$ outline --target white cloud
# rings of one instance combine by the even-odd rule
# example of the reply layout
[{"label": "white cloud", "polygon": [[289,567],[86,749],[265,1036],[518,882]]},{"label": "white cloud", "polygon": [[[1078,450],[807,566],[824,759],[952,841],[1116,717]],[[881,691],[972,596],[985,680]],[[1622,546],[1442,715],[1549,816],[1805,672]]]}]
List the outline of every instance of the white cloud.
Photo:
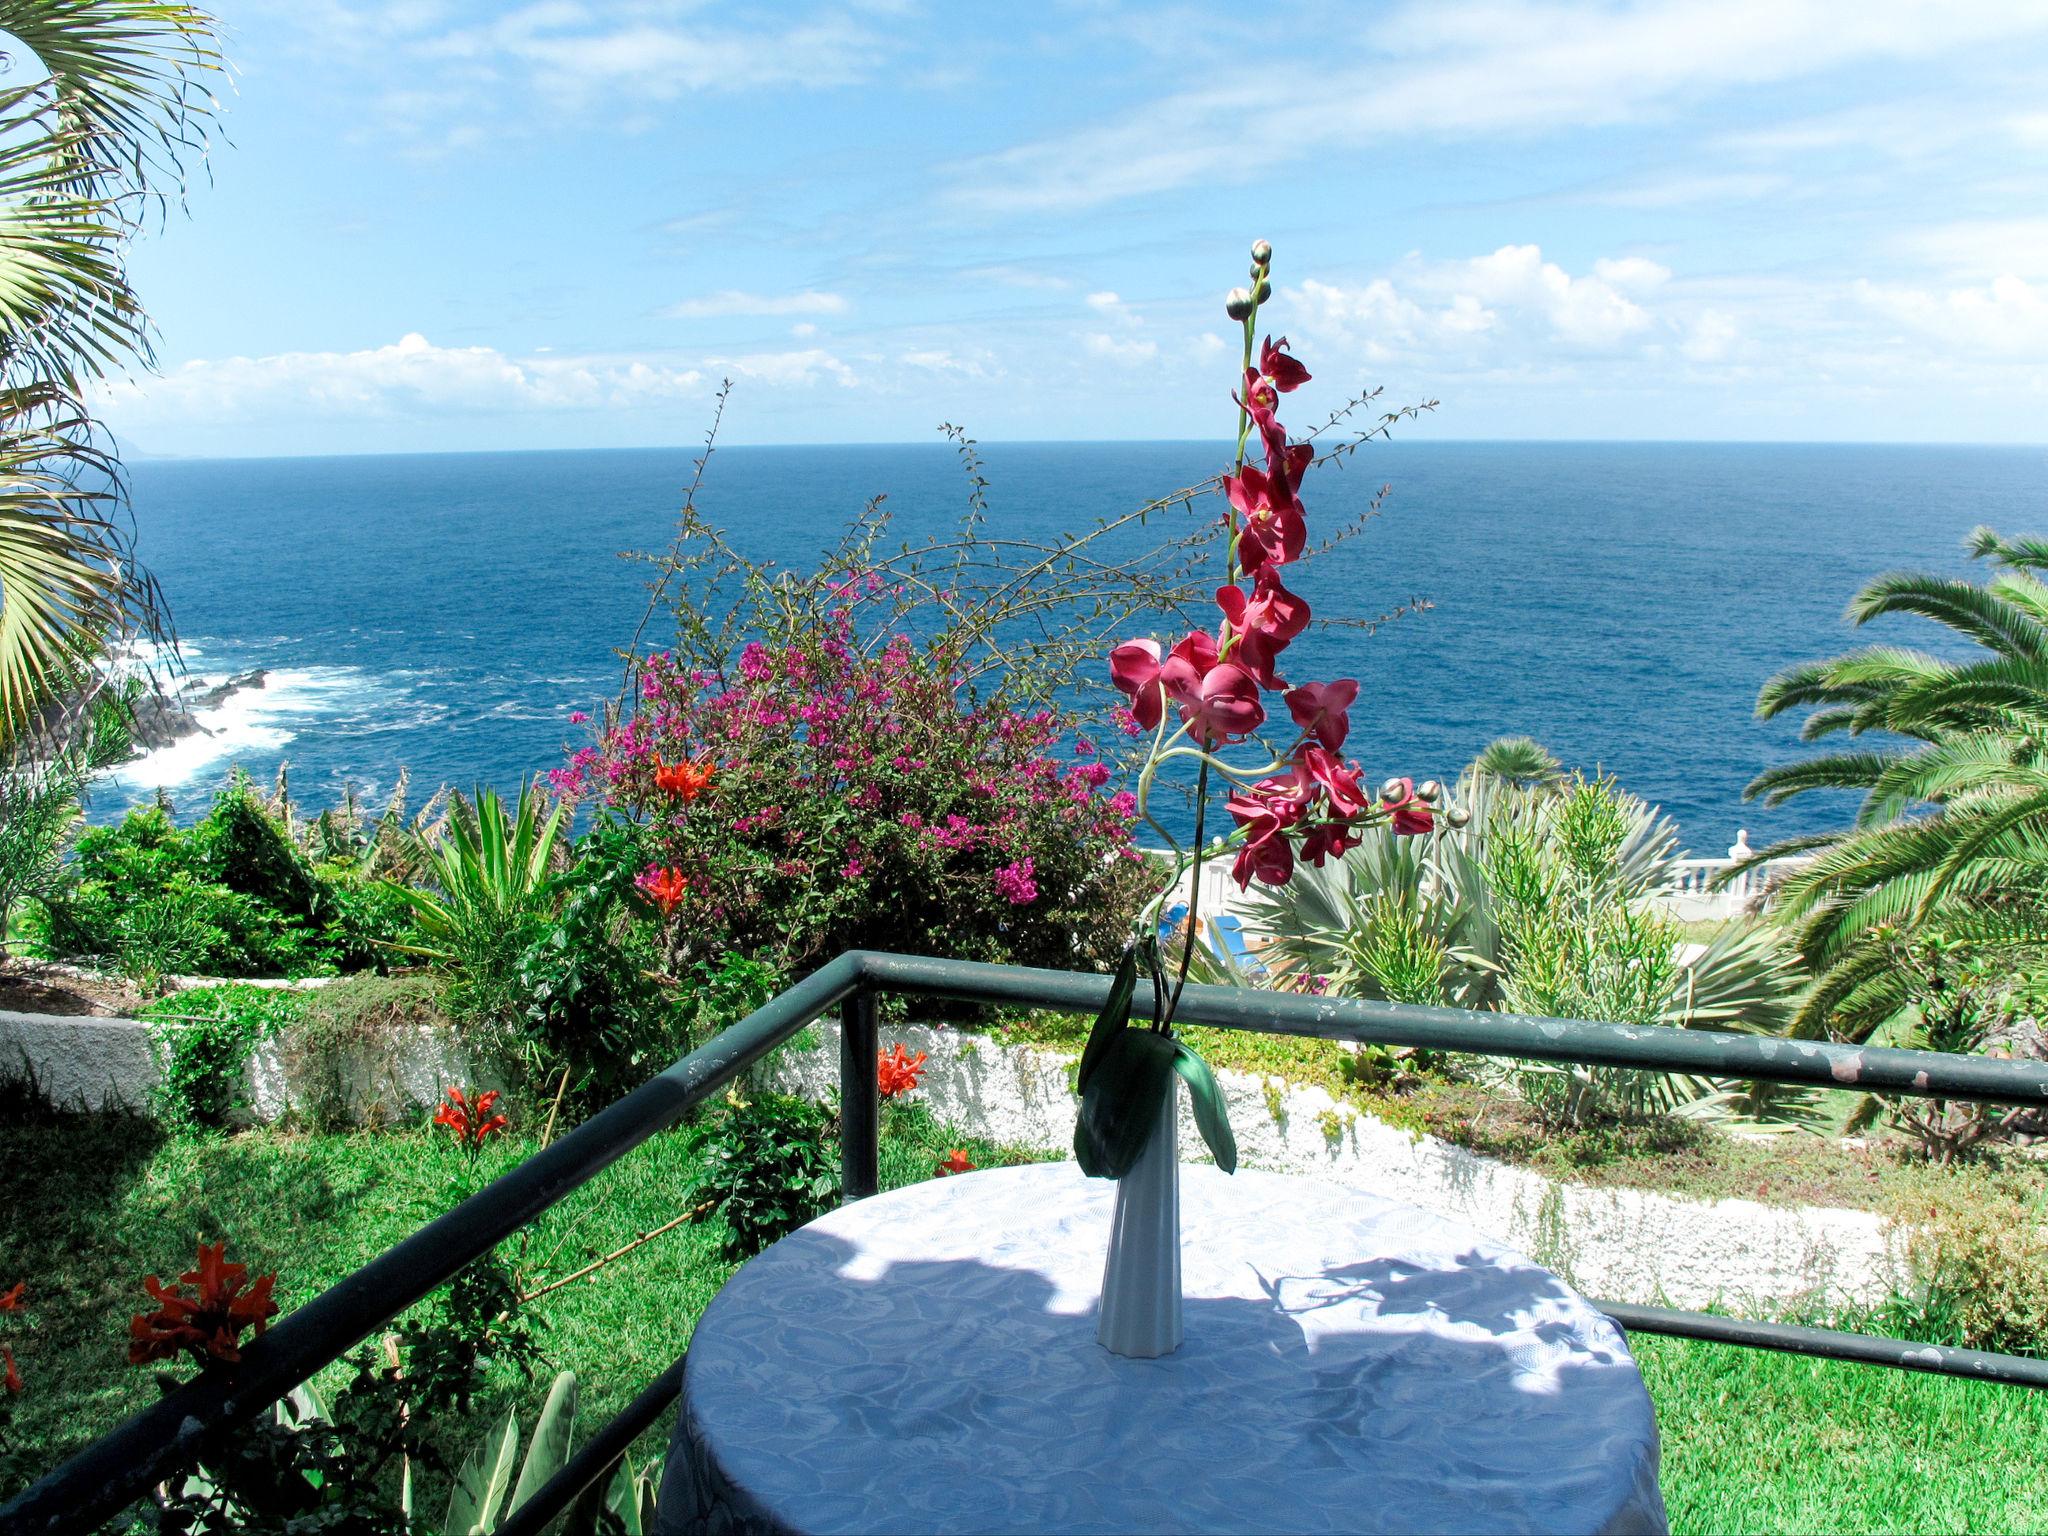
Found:
[{"label": "white cloud", "polygon": [[726,357],[707,357],[703,362],[707,369],[719,369],[774,386],[804,386],[828,379],[843,387],[851,387],[860,382],[853,370],[839,358],[824,349],[809,348],[800,350],[776,352],[757,352]]},{"label": "white cloud", "polygon": [[1594,275],[1614,288],[1642,293],[1659,287],[1671,279],[1671,269],[1642,257],[1598,258],[1593,267]]},{"label": "white cloud", "polygon": [[759,294],[736,290],[726,290],[678,302],[659,311],[662,318],[696,318],[722,316],[779,316],[844,313],[849,309],[848,301],[841,294],[812,290],[783,294]]},{"label": "white cloud", "polygon": [[1655,118],[1716,92],[1806,77],[1867,60],[1924,58],[1987,40],[2048,31],[2048,6],[2011,4],[2008,0],[1858,0],[1646,0],[1594,7],[1543,0],[1504,0],[1467,11],[1416,3],[1369,28],[1353,29],[1350,57],[1341,53],[1346,34],[1332,34],[1317,66],[1276,97],[1264,77],[1240,77],[1179,92],[1111,119],[956,165],[955,198],[982,208],[1018,212],[1087,207],[1193,184],[1240,184],[1331,147],[1381,135],[1390,123],[1443,139],[1609,125]]},{"label": "white cloud", "polygon": [[1115,291],[1100,291],[1087,294],[1086,301],[1089,306],[1101,311],[1116,312],[1121,308],[1120,296]]},{"label": "white cloud", "polygon": [[278,415],[381,417],[424,410],[452,413],[587,410],[627,408],[703,394],[704,375],[699,370],[632,358],[533,356],[515,359],[489,347],[444,348],[410,333],[394,344],[352,352],[299,352],[187,362],[161,376],[121,381],[106,387],[103,398],[117,417],[189,421],[241,420]]},{"label": "white cloud", "polygon": [[1901,252],[1953,276],[1985,278],[2014,274],[2032,278],[2048,277],[2048,217],[1956,221],[1909,231],[1897,237],[1894,244]]},{"label": "white cloud", "polygon": [[1689,360],[1700,363],[1717,363],[1727,359],[1740,340],[1740,332],[1734,322],[1724,314],[1710,309],[1701,312],[1694,320],[1687,336],[1680,346],[1681,353]]},{"label": "white cloud", "polygon": [[1984,286],[1956,288],[1944,291],[1860,281],[1855,286],[1856,297],[1873,309],[1928,336],[1945,347],[1997,356],[2048,362],[2048,286],[2037,287],[2018,276],[2005,273]]},{"label": "white cloud", "polygon": [[1082,339],[1084,347],[1091,355],[1126,364],[1153,360],[1157,357],[1159,349],[1156,341],[1135,339],[1125,336],[1114,336],[1100,332],[1085,334]]}]

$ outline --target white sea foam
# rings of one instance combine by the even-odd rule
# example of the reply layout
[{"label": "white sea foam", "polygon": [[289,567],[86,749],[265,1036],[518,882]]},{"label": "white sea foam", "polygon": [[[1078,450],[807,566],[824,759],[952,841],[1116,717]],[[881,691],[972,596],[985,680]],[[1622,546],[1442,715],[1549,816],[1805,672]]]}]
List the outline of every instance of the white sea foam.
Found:
[{"label": "white sea foam", "polygon": [[[274,754],[296,738],[299,729],[314,726],[344,710],[376,687],[373,679],[352,667],[309,666],[269,669],[262,686],[236,690],[216,707],[193,713],[201,731],[155,750],[111,772],[107,782],[121,790],[135,795],[177,788],[232,761]],[[212,688],[227,676],[186,673],[185,684]],[[196,652],[188,644],[181,653],[188,661]]]}]

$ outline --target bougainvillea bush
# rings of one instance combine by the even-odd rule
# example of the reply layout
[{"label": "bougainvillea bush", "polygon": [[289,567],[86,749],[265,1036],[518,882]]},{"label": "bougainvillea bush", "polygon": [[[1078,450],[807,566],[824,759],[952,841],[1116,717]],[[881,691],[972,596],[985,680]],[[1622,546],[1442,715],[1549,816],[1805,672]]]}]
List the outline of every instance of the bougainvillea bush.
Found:
[{"label": "bougainvillea bush", "polygon": [[679,958],[737,950],[803,965],[858,946],[1073,969],[1114,954],[1147,883],[1132,838],[1135,797],[1107,791],[1111,770],[1074,717],[1012,676],[983,691],[961,676],[959,633],[943,625],[915,640],[898,590],[876,571],[839,568],[797,581],[758,579],[748,635],[724,657],[686,661],[664,650],[638,664],[636,698],[551,778],[557,794],[627,816],[642,829],[647,860],[638,888],[671,929]]}]

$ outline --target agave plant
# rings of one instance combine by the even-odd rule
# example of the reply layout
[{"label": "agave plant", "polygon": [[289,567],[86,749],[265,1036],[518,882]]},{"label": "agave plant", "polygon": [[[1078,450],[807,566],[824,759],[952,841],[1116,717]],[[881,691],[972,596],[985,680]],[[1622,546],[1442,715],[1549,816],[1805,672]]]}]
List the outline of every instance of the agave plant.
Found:
[{"label": "agave plant", "polygon": [[476,1016],[498,1015],[515,1000],[518,959],[553,910],[557,879],[553,871],[556,846],[566,812],[559,804],[545,811],[546,797],[537,787],[523,785],[516,807],[509,811],[494,790],[479,790],[472,806],[457,799],[441,833],[423,846],[418,862],[433,888],[393,885],[412,911],[413,938],[393,948],[440,963],[455,974],[451,1000]]},{"label": "agave plant", "polygon": [[205,131],[214,110],[207,79],[222,68],[212,17],[193,6],[150,0],[0,0],[0,24],[15,58],[28,57],[23,83],[0,90],[0,746],[37,721],[68,677],[68,663],[128,628],[160,633],[163,611],[155,586],[131,559],[119,458],[84,404],[88,387],[152,356],[149,320],[128,282],[123,251],[136,228],[182,190],[184,162],[205,154]]},{"label": "agave plant", "polygon": [[1775,910],[1791,930],[1793,946],[1819,979],[1791,1027],[1800,1035],[1860,1039],[1906,1027],[1896,1014],[1907,1005],[1894,947],[1901,938],[1931,930],[1983,936],[2034,964],[2048,951],[2048,680],[2048,541],[2005,538],[1980,527],[1965,541],[1969,552],[1995,568],[1984,584],[1912,572],[1882,576],[1856,595],[1848,614],[1858,625],[1892,613],[1925,617],[1981,647],[1982,655],[1955,661],[1897,646],[1874,646],[1790,668],[1765,684],[1757,709],[1766,718],[1810,708],[1801,734],[1808,740],[1882,733],[1906,745],[1838,750],[1766,771],[1746,791],[1773,806],[1817,789],[1856,790],[1864,796],[1854,826],[1845,831],[1782,842],[1759,852],[1751,865],[1797,853],[1806,857],[1777,887]]}]

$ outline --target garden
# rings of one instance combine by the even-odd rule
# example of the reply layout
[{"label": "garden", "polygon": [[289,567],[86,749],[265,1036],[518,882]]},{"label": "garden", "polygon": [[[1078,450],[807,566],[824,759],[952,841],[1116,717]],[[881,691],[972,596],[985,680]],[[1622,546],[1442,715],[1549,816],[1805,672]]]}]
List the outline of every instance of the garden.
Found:
[{"label": "garden", "polygon": [[[1065,1064],[1074,1150],[1088,1173],[1129,1173],[1166,1084],[1184,1079],[1207,1152],[1230,1169],[1262,1097],[1276,1123],[1292,1091],[1319,1089],[1333,1149],[1365,1120],[1574,1187],[1870,1213],[1898,1264],[1889,1289],[1765,1297],[1784,1319],[2033,1357],[2048,1343],[2048,1275],[2035,1116],[1966,1102],[1172,1025],[1187,985],[2042,1061],[2044,1046],[2048,545],[1981,532],[1982,583],[1888,575],[1855,596],[1857,622],[1913,616],[1949,630],[1941,655],[1878,644],[1767,680],[1760,712],[1804,711],[1817,754],[1764,773],[1751,792],[1768,802],[1827,788],[1864,794],[1854,826],[1756,854],[1760,898],[1709,924],[1675,917],[1680,829],[1611,776],[1504,735],[1447,784],[1370,776],[1343,753],[1360,680],[1286,683],[1283,652],[1321,624],[1280,575],[1313,552],[1297,492],[1310,470],[1351,456],[1413,415],[1354,397],[1299,440],[1276,417],[1310,372],[1257,326],[1273,254],[1262,243],[1228,310],[1246,337],[1234,467],[1098,527],[1038,543],[993,533],[976,445],[957,435],[966,503],[956,527],[907,533],[871,506],[809,572],[752,561],[687,498],[613,697],[568,717],[577,742],[513,795],[482,787],[311,809],[239,774],[195,817],[158,802],[88,825],[95,775],[122,755],[132,697],[109,686],[16,743],[0,781],[0,1011],[93,1028],[132,1018],[149,1066],[138,1092],[67,1089],[20,1039],[0,1090],[0,1496],[10,1496],[193,1371],[229,1372],[266,1327],[850,948],[1115,975],[1111,1007],[1093,1023],[1029,1009],[889,1000],[879,1023],[882,1187],[1063,1156],[1057,1137],[1003,1138],[938,1094],[933,1036],[959,1061],[1023,1052]],[[683,1352],[697,1316],[737,1266],[840,1201],[839,1102],[795,1090],[812,1031],[466,1269],[130,1515],[160,1530],[492,1530],[563,1463],[578,1424],[600,1424]],[[1643,1335],[1633,1340],[1659,1420],[1673,1529],[2034,1529],[2048,1518],[2048,1481],[2013,1451],[2048,1429],[2048,1403],[2021,1389]],[[667,1420],[570,1517],[576,1529],[646,1529]],[[1164,1004],[1156,1028],[1126,1028],[1141,971]],[[1203,909],[1204,867],[1229,863],[1230,910]]]}]

